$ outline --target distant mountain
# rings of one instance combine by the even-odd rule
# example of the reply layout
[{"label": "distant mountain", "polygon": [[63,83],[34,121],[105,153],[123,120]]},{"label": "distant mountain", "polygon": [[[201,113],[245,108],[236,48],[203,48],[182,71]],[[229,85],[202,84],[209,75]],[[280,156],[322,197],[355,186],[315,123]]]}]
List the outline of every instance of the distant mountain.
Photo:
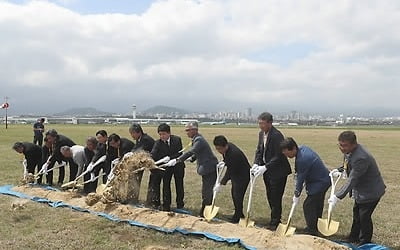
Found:
[{"label": "distant mountain", "polygon": [[141,113],[146,114],[186,114],[191,112],[189,111],[173,107],[158,105],[159,106],[155,106],[141,112]]},{"label": "distant mountain", "polygon": [[65,111],[59,113],[55,113],[54,116],[110,116],[113,114],[109,112],[100,111],[94,108],[88,107],[84,107],[86,108],[72,108]]}]

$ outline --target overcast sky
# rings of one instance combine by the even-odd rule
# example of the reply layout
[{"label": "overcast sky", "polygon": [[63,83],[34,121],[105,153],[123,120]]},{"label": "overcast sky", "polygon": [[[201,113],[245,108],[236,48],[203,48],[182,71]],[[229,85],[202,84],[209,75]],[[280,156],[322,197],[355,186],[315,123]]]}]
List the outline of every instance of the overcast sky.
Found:
[{"label": "overcast sky", "polygon": [[263,0],[172,0],[158,1],[106,0],[8,1],[0,0],[0,96],[10,96],[10,114],[29,113],[46,114],[65,110],[74,107],[93,107],[104,111],[129,112],[132,104],[136,104],[140,111],[155,105],[165,105],[199,111],[242,110],[248,107],[274,112],[297,110],[305,112],[320,111],[352,112],[370,110],[400,110],[400,0],[377,1]]}]

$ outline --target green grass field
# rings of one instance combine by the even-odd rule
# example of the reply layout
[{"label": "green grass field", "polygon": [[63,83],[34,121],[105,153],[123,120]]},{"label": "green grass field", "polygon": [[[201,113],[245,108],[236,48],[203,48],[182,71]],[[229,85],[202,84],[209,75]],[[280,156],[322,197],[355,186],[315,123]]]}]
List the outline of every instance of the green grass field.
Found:
[{"label": "green grass field", "polygon": [[[173,249],[234,249],[239,247],[210,241],[200,238],[188,237],[180,235],[171,235],[111,222],[94,216],[65,209],[56,209],[30,201],[26,204],[27,208],[19,211],[12,211],[11,205],[15,198],[6,196],[0,196],[0,207],[2,214],[0,221],[0,249],[24,249],[29,248],[40,249],[158,249],[153,246],[166,247]],[[366,129],[354,128],[360,143],[366,146],[375,157],[379,165],[387,187],[386,193],[379,204],[373,216],[374,224],[374,242],[400,250],[399,215],[400,208],[399,197],[398,165],[399,159],[398,148],[400,144],[400,130],[380,128]],[[8,129],[0,128],[0,166],[1,170],[0,185],[11,184],[17,185],[22,176],[21,156],[10,148],[15,141],[32,141],[32,130],[30,125],[11,125]],[[341,165],[342,156],[337,147],[337,136],[344,129],[332,128],[280,128],[285,135],[294,137],[298,143],[312,147],[331,168]],[[252,163],[259,130],[255,127],[238,128],[234,127],[210,127],[199,128],[210,144],[215,135],[222,134],[241,148]],[[99,129],[106,129],[109,133],[116,132],[122,137],[130,138],[127,126],[47,125],[46,129],[53,128],[72,139],[78,144],[84,145],[86,137],[95,133]],[[185,180],[185,207],[197,214],[201,203],[201,178],[197,175],[194,164],[187,164]],[[264,225],[269,221],[270,212],[266,199],[264,183],[259,179],[256,184],[252,207],[253,218],[257,224]],[[346,198],[337,205],[332,218],[340,222],[340,231],[329,239],[336,240],[342,239],[349,233],[352,217],[352,199]],[[216,205],[220,207],[219,218],[226,219],[233,213],[233,206],[230,195],[230,182],[218,196]],[[285,221],[290,208],[293,191],[293,178],[291,174],[284,196],[284,205],[283,220]],[[292,222],[299,232],[305,226],[302,208],[298,205]],[[172,127],[173,133],[182,137],[184,145],[189,142],[182,127]],[[147,186],[148,173],[143,178],[140,198],[143,202]],[[144,127],[145,132],[158,139],[155,126]],[[220,160],[220,155],[216,154]]]}]

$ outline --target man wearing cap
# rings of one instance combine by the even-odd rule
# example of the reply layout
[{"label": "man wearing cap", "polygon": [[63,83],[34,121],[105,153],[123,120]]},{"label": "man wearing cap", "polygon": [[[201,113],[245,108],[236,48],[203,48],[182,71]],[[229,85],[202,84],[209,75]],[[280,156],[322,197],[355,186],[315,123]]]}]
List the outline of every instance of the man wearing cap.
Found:
[{"label": "man wearing cap", "polygon": [[34,135],[33,144],[39,144],[37,145],[42,146],[43,140],[44,124],[45,120],[44,118],[40,118],[36,123],[34,123],[33,127]]},{"label": "man wearing cap", "polygon": [[216,168],[218,161],[216,157],[213,153],[210,146],[203,136],[198,132],[198,122],[190,122],[184,127],[188,137],[192,139],[192,145],[190,149],[185,153],[179,157],[171,160],[165,166],[174,166],[178,163],[184,162],[187,159],[192,156],[195,156],[197,160],[197,172],[202,178],[202,206],[200,212],[200,216],[203,216],[203,212],[206,205],[211,205],[213,196],[213,188],[217,178],[216,173]]}]

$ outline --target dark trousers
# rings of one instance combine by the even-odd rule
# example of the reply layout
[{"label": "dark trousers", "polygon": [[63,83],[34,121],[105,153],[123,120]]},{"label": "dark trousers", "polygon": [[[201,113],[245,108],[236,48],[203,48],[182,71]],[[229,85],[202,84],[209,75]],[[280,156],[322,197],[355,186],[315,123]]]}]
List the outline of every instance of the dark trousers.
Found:
[{"label": "dark trousers", "polygon": [[303,210],[306,223],[307,227],[307,231],[312,234],[317,234],[317,226],[318,218],[322,218],[323,209],[324,207],[325,195],[327,191],[327,189],[322,192],[315,194],[311,195],[307,195],[306,199],[304,201],[303,206]]},{"label": "dark trousers", "polygon": [[160,170],[151,170],[150,177],[149,175],[148,193],[147,191],[146,205],[158,208],[161,204],[160,199],[160,187],[162,179],[163,179],[164,171]]},{"label": "dark trousers", "polygon": [[232,198],[235,210],[233,217],[234,220],[239,219],[244,217],[243,210],[243,202],[249,181],[249,180],[244,181],[242,180],[238,181],[240,180],[231,179],[232,186],[231,191]]},{"label": "dark trousers", "polygon": [[[39,172],[41,168],[41,158],[39,158],[37,159],[27,160],[27,169],[28,173],[35,174],[35,168],[37,168],[37,172]],[[42,175],[40,175],[37,181],[38,184],[41,184],[42,182]]]},{"label": "dark trousers", "polygon": [[184,179],[185,169],[183,165],[177,165],[173,167],[166,168],[163,179],[163,205],[164,209],[168,210],[170,208],[171,202],[171,185],[172,175],[174,178],[176,193],[176,200],[177,208],[183,208],[184,206]]},{"label": "dark trousers", "polygon": [[70,170],[70,174],[69,181],[74,181],[76,179],[78,171],[78,165],[71,159],[73,158],[69,159],[68,158],[68,163]]},{"label": "dark trousers", "polygon": [[[62,184],[64,180],[65,174],[65,167],[63,166],[59,168],[58,167],[59,173],[58,184]],[[46,180],[48,185],[53,185],[53,171],[50,171],[46,176]],[[52,169],[54,166],[55,165],[50,165],[48,168],[48,170]],[[61,162],[58,162],[58,164],[61,164]]]},{"label": "dark trousers", "polygon": [[216,172],[212,172],[212,173],[206,175],[202,175],[202,206],[200,212],[200,216],[203,216],[203,213],[205,206],[210,205],[211,205],[213,197],[213,188],[215,184],[217,176],[216,177]]},{"label": "dark trousers", "polygon": [[103,184],[106,184],[107,183],[108,175],[110,174],[111,170],[111,165],[110,161],[107,160],[106,162],[102,163],[101,162],[101,167],[99,169],[99,173],[102,168],[103,173],[105,173],[105,175],[103,175]]},{"label": "dark trousers", "polygon": [[33,144],[39,144],[37,145],[42,146],[43,140],[43,136],[42,134],[40,135],[34,135]]},{"label": "dark trousers", "polygon": [[[68,163],[70,170],[70,174],[69,181],[73,181],[76,178],[78,170],[78,166],[75,162],[74,163],[72,158],[68,159],[64,159],[58,162],[58,164],[61,164],[62,161],[64,161]],[[57,169],[59,169],[59,175],[58,184],[60,185],[64,182],[65,174],[65,168],[64,166]],[[53,185],[53,171],[50,171],[47,175],[47,182],[49,185]],[[55,165],[51,165],[48,169],[52,169],[54,166]]]},{"label": "dark trousers", "polygon": [[[83,188],[84,193],[87,193],[96,192],[96,189],[98,185],[98,179],[95,180],[95,181],[84,184],[84,190]],[[86,173],[88,174],[85,174],[83,178],[84,178],[84,182],[89,181],[91,177],[91,173]],[[95,176],[98,176],[100,171],[100,168],[95,168],[94,171]],[[86,169],[85,167],[85,169],[84,172]]]},{"label": "dark trousers", "polygon": [[366,203],[359,203],[355,202],[353,208],[353,222],[349,238],[358,241],[362,244],[370,243],[372,238],[373,232],[373,225],[371,217],[379,201],[379,198],[377,201]]},{"label": "dark trousers", "polygon": [[263,176],[263,177],[266,188],[267,197],[271,211],[271,219],[269,224],[275,226],[276,226],[281,222],[282,206],[282,199],[286,184],[287,180],[287,176],[277,179],[272,179],[266,175]]}]

